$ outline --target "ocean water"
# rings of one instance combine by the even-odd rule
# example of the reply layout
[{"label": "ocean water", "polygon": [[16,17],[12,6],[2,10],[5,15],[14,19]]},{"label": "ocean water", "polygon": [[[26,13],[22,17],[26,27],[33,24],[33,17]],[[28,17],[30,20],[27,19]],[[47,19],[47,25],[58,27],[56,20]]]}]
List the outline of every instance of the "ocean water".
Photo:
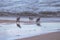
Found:
[{"label": "ocean water", "polygon": [[33,0],[35,1],[31,0],[6,0],[8,1],[4,0],[0,0],[0,11],[3,12],[16,12],[14,13],[18,12],[29,11],[37,12],[44,11],[60,11],[60,0]]},{"label": "ocean water", "polygon": [[[39,23],[42,25],[40,26],[35,25],[37,24],[30,24],[20,23],[22,28],[21,29],[15,25],[17,24],[15,23],[0,23],[0,40],[14,40],[20,38],[24,38],[34,36],[48,33],[55,32],[59,31],[60,33],[60,22],[44,22]],[[54,17],[55,21],[58,21],[60,19],[55,20],[57,19],[55,18]],[[53,19],[54,18],[50,18],[51,20],[52,21]],[[6,19],[8,19],[7,17]],[[24,20],[26,20],[25,18]],[[43,20],[42,18],[41,20]],[[49,19],[48,21],[50,21]],[[23,19],[23,18],[22,17],[22,19]],[[47,17],[47,19],[48,19],[48,18]]]}]

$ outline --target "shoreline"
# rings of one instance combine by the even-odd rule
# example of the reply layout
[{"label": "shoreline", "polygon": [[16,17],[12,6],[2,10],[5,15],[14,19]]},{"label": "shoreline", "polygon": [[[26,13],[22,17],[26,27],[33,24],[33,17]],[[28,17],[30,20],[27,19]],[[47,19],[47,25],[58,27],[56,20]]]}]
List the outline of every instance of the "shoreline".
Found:
[{"label": "shoreline", "polygon": [[19,39],[15,39],[18,40],[60,40],[60,32],[53,32],[51,33],[50,33],[39,35],[31,37]]},{"label": "shoreline", "polygon": [[[16,20],[0,20],[0,23],[16,23]],[[52,22],[56,23],[55,22],[58,23],[60,22],[60,21],[40,21],[40,23],[44,23],[42,22],[47,23],[54,23]],[[35,23],[35,21],[19,21],[22,23]]]}]

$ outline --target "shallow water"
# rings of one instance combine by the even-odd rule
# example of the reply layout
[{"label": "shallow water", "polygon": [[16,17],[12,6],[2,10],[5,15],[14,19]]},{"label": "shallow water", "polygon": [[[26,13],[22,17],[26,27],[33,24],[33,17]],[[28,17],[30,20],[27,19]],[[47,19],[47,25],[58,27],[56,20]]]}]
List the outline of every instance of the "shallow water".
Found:
[{"label": "shallow water", "polygon": [[[0,23],[0,39],[3,40],[12,40],[20,38],[24,38],[38,35],[49,33],[53,32],[60,31],[60,18],[41,18],[41,26],[40,27],[38,26],[34,23],[29,25],[30,24],[20,23],[22,28],[21,29],[15,25],[17,24],[15,23]],[[0,20],[16,20],[16,17],[0,17]],[[29,19],[27,18],[21,18],[21,21],[29,21]],[[35,17],[34,22],[36,19]]]},{"label": "shallow water", "polygon": [[48,33],[53,32],[60,31],[60,22],[54,23],[56,22],[52,23],[54,22],[50,23],[43,22],[43,24],[42,22],[40,27],[39,27],[36,25],[35,24],[31,25],[24,25],[21,23],[22,28],[21,29],[17,27],[15,23],[11,24],[5,23],[0,23],[0,39],[3,40],[14,40],[15,39],[28,37],[39,35]]}]

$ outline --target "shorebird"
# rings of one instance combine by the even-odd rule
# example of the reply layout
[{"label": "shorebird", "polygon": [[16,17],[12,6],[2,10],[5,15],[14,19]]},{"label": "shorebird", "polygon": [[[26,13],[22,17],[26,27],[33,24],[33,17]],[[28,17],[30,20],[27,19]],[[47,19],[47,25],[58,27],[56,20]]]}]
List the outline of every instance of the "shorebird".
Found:
[{"label": "shorebird", "polygon": [[40,23],[40,18],[41,17],[37,18],[36,22],[37,26],[41,26]]},{"label": "shorebird", "polygon": [[[37,26],[40,26],[40,16],[39,15],[32,14],[31,13],[27,15],[26,14],[21,14],[20,16],[17,17],[17,19],[16,19],[16,25],[17,25],[17,27],[21,28],[21,25],[20,25],[20,19],[22,15],[22,17],[25,17],[25,16],[29,18],[29,20],[31,20],[32,21],[35,17],[37,18],[35,22]],[[32,17],[32,16],[34,16]],[[33,18],[34,17],[34,18]]]},{"label": "shorebird", "polygon": [[[20,17],[18,17],[16,21],[17,27],[21,28],[20,21]],[[36,25],[39,26],[40,26],[40,17],[36,19]],[[34,19],[29,17],[30,20],[32,20]]]},{"label": "shorebird", "polygon": [[20,18],[19,16],[16,20],[17,27],[21,28],[20,23]]}]

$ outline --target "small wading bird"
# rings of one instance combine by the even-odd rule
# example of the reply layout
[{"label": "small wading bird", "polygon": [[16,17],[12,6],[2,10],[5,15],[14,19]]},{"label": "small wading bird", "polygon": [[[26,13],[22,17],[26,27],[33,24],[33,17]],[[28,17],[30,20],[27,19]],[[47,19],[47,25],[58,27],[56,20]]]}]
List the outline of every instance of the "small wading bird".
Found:
[{"label": "small wading bird", "polygon": [[[17,27],[21,28],[20,22],[20,18],[22,16],[17,17],[16,21]],[[40,18],[37,14],[38,17],[35,22],[36,22],[36,25],[39,26],[40,26]],[[31,16],[27,17],[29,16],[26,17],[30,18],[28,19],[32,21],[33,19],[33,17]],[[25,14],[25,16],[26,16],[26,15]],[[35,17],[35,16],[34,15],[34,17]]]},{"label": "small wading bird", "polygon": [[[17,27],[21,28],[20,23],[20,17],[18,17],[16,21]],[[36,21],[36,25],[39,26],[40,26],[40,18],[37,18]],[[31,21],[32,19],[31,17],[31,19],[29,18]]]},{"label": "small wading bird", "polygon": [[20,17],[18,17],[16,21],[16,23],[19,28],[21,28],[20,23]]}]

